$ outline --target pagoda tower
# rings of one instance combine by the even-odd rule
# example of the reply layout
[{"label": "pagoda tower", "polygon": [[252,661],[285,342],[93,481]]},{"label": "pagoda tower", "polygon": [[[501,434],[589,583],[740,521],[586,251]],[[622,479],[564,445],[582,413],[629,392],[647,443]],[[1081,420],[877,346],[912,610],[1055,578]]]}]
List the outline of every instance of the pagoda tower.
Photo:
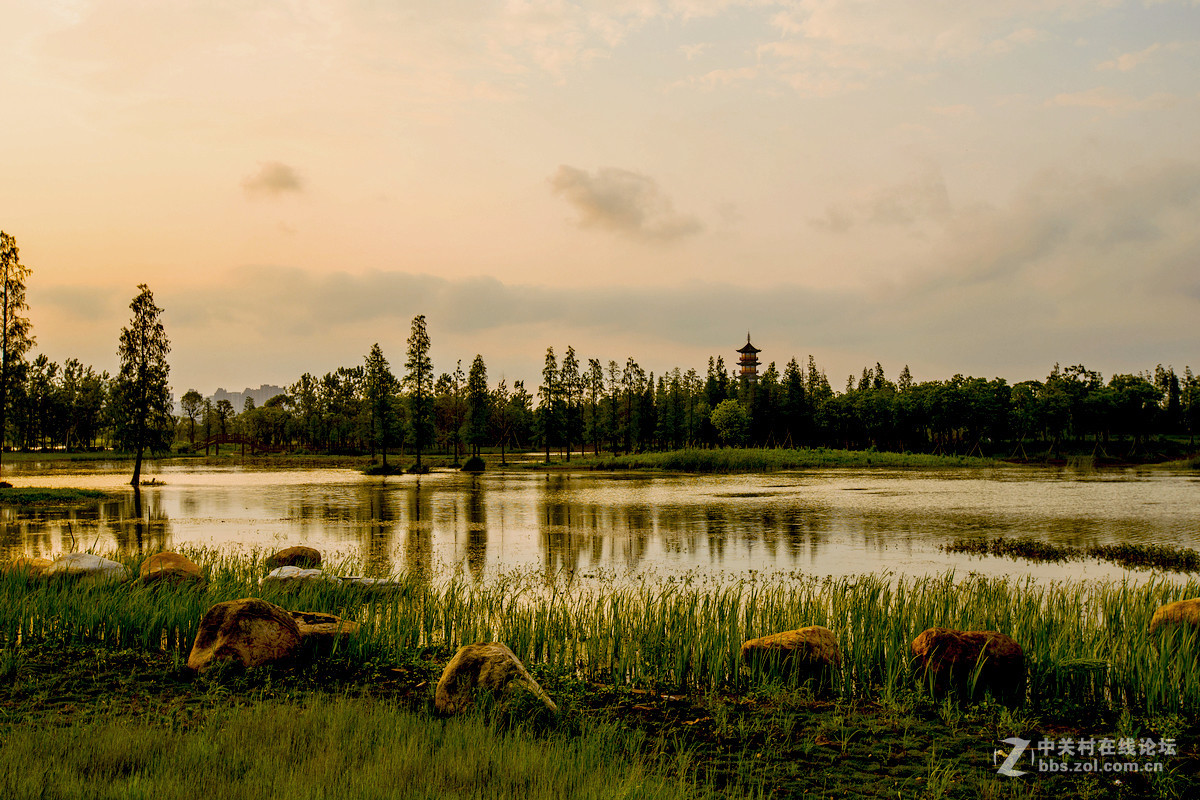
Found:
[{"label": "pagoda tower", "polygon": [[757,368],[760,363],[756,353],[762,352],[753,346],[750,341],[750,335],[748,331],[746,344],[737,351],[740,355],[739,359],[740,373],[739,377],[743,383],[753,384],[757,382]]}]

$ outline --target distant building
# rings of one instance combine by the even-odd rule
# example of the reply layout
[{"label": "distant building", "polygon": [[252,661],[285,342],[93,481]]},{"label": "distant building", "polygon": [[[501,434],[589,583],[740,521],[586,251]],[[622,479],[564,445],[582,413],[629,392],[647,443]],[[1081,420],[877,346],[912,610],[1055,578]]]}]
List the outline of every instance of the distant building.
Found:
[{"label": "distant building", "polygon": [[215,404],[222,399],[228,400],[234,408],[235,413],[240,413],[243,409],[246,398],[253,399],[255,406],[260,407],[264,405],[266,401],[277,395],[287,393],[284,388],[265,384],[256,389],[247,388],[241,392],[228,392],[223,388],[218,388],[209,399]]},{"label": "distant building", "polygon": [[740,355],[739,360],[740,372],[739,377],[744,384],[753,384],[757,382],[757,368],[760,363],[757,354],[762,351],[751,344],[749,331],[746,344],[737,351]]}]

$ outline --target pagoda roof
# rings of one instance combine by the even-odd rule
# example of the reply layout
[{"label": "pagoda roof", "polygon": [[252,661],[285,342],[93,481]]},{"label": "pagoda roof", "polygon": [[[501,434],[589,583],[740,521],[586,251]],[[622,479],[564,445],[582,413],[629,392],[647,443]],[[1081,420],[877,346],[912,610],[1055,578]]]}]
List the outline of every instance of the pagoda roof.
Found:
[{"label": "pagoda roof", "polygon": [[760,349],[753,346],[750,341],[750,335],[748,332],[746,345],[736,351],[740,353],[754,353],[761,352]]}]

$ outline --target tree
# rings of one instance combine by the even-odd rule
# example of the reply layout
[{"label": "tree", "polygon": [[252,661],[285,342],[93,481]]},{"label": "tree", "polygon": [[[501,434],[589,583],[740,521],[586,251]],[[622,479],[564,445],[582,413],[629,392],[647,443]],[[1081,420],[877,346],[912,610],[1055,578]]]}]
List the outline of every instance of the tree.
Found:
[{"label": "tree", "polygon": [[396,380],[378,343],[375,343],[365,358],[364,377],[364,387],[370,418],[370,435],[372,455],[377,447],[382,451],[383,472],[387,472],[387,452],[396,424],[396,414],[393,402]]},{"label": "tree", "polygon": [[593,444],[593,454],[599,457],[600,449],[600,441],[603,435],[603,426],[600,414],[600,405],[604,392],[604,372],[600,360],[591,357],[588,361],[588,369],[585,376],[586,386],[590,400],[590,423],[589,427]]},{"label": "tree", "polygon": [[748,413],[739,401],[731,399],[722,401],[716,406],[711,415],[711,421],[721,441],[726,444],[739,445],[743,444],[749,429],[750,421]]},{"label": "tree", "polygon": [[559,377],[559,394],[562,399],[564,412],[563,431],[566,447],[566,460],[570,461],[574,428],[576,427],[578,400],[582,394],[582,382],[579,365],[573,346],[569,345],[563,359]]},{"label": "tree", "polygon": [[227,424],[234,414],[234,410],[231,402],[227,398],[223,398],[216,403],[214,408],[217,418],[220,434],[225,437],[227,431]]},{"label": "tree", "polygon": [[12,387],[21,381],[25,355],[35,342],[30,333],[31,326],[28,318],[24,313],[28,307],[25,301],[25,285],[30,269],[20,263],[19,252],[15,238],[0,230],[0,469],[2,469],[2,454],[7,435],[7,415]]},{"label": "tree", "polygon": [[195,442],[195,426],[196,420],[203,408],[204,399],[196,389],[190,389],[181,397],[181,408],[185,415],[189,421],[189,442],[194,448]]},{"label": "tree", "polygon": [[479,458],[481,447],[487,439],[489,433],[491,410],[491,394],[488,388],[486,366],[481,355],[477,354],[471,364],[467,380],[467,408],[466,439],[470,447],[471,456]]},{"label": "tree", "polygon": [[122,329],[118,349],[120,369],[115,382],[115,406],[119,439],[124,447],[135,451],[135,464],[131,484],[139,486],[142,459],[145,451],[160,452],[168,449],[174,433],[174,422],[171,411],[172,400],[167,380],[169,372],[167,357],[170,347],[160,316],[163,310],[155,305],[152,293],[145,284],[138,284],[139,293],[130,304],[132,315],[129,327]]},{"label": "tree", "polygon": [[552,346],[547,349],[542,376],[543,381],[539,388],[539,419],[541,423],[541,431],[545,448],[545,463],[550,464],[550,453],[551,441],[556,431],[556,408],[559,393],[557,360]]},{"label": "tree", "polygon": [[410,391],[412,437],[416,453],[416,461],[413,472],[422,472],[421,455],[433,436],[432,409],[433,367],[429,352],[431,344],[427,331],[425,315],[418,315],[413,320],[407,346],[407,353],[405,382]]}]

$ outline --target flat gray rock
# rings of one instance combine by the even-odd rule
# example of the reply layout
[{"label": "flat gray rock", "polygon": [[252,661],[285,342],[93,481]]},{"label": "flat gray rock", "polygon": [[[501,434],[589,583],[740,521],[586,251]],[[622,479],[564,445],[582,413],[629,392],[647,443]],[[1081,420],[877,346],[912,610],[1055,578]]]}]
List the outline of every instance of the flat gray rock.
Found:
[{"label": "flat gray rock", "polygon": [[67,576],[96,581],[121,581],[130,579],[130,572],[126,566],[118,562],[88,553],[69,553],[59,557],[42,573],[47,576]]}]

